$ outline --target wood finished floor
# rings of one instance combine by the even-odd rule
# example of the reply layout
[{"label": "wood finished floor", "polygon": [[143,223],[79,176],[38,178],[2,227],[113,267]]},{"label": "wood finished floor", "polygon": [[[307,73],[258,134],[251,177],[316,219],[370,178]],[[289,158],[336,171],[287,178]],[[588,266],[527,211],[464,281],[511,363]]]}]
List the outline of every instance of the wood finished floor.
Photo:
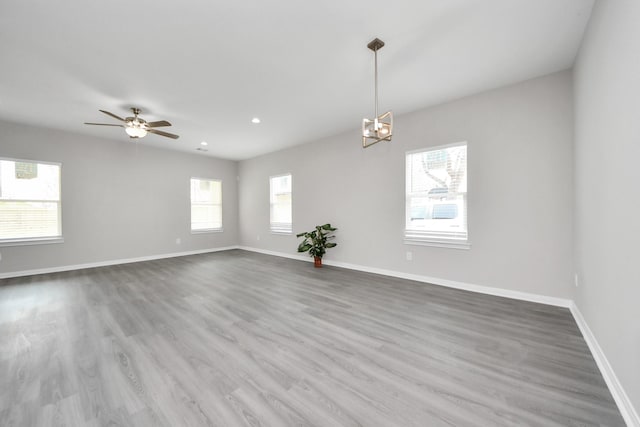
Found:
[{"label": "wood finished floor", "polygon": [[620,426],[625,424],[568,309],[493,297],[333,267],[315,269],[308,263],[236,250],[210,254],[4,280],[0,281],[0,426],[405,426],[589,426],[593,425]]}]

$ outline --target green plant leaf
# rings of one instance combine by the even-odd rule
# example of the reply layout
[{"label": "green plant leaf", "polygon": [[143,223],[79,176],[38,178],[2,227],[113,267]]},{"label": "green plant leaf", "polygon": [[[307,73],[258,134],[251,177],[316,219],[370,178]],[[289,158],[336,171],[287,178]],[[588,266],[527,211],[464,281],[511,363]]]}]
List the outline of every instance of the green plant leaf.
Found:
[{"label": "green plant leaf", "polygon": [[298,252],[305,252],[309,250],[312,246],[308,244],[304,244],[304,242],[298,246]]}]

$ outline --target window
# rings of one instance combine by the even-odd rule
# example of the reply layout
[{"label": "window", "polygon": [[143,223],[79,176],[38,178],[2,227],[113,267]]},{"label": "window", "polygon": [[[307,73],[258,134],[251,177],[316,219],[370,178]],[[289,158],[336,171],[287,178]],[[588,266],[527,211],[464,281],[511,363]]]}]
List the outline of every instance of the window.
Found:
[{"label": "window", "polygon": [[0,244],[7,244],[50,241],[61,241],[61,164],[46,163],[23,160],[0,159]]},{"label": "window", "polygon": [[272,232],[279,233],[292,233],[292,177],[290,173],[285,175],[276,176],[270,177],[270,228]]},{"label": "window", "polygon": [[449,247],[469,247],[467,228],[467,143],[460,143],[411,152],[406,154],[406,215],[405,242],[410,243]]},{"label": "window", "polygon": [[222,182],[218,180],[191,178],[191,228],[192,232],[222,231]]}]

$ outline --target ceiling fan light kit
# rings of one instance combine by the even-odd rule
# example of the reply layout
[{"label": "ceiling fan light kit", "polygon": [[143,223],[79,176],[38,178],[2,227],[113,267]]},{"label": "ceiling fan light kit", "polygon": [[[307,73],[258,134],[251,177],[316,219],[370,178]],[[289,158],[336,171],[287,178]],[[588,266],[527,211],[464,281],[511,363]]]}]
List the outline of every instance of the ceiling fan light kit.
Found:
[{"label": "ceiling fan light kit", "polygon": [[366,46],[374,52],[374,88],[375,92],[374,111],[375,115],[373,119],[364,118],[362,122],[362,139],[363,149],[382,141],[391,141],[393,129],[393,115],[391,111],[378,115],[378,78],[377,55],[378,50],[382,48],[385,44],[382,40],[375,38]]},{"label": "ceiling fan light kit", "polygon": [[133,114],[134,112],[134,117],[127,117],[125,120],[125,132],[132,138],[141,138],[147,135],[147,129],[148,127],[146,121],[138,117],[140,110],[136,108],[132,108]]},{"label": "ceiling fan light kit", "polygon": [[154,129],[158,127],[172,126],[170,122],[164,120],[151,122],[148,122],[139,117],[140,109],[134,107],[130,109],[133,113],[133,117],[128,117],[124,119],[114,114],[104,110],[99,110],[99,111],[116,119],[125,123],[123,124],[84,123],[90,125],[108,126],[123,127],[128,136],[133,139],[137,139],[145,137],[149,133],[151,133],[175,139],[179,139],[179,136],[174,134]]}]

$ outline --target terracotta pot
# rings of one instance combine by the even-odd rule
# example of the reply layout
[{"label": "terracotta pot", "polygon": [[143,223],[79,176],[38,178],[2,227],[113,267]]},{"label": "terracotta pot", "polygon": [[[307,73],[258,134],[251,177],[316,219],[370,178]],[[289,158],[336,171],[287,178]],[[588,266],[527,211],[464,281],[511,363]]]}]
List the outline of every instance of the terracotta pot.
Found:
[{"label": "terracotta pot", "polygon": [[317,268],[321,268],[322,266],[322,259],[323,258],[315,256],[317,257],[314,257],[314,267]]}]

